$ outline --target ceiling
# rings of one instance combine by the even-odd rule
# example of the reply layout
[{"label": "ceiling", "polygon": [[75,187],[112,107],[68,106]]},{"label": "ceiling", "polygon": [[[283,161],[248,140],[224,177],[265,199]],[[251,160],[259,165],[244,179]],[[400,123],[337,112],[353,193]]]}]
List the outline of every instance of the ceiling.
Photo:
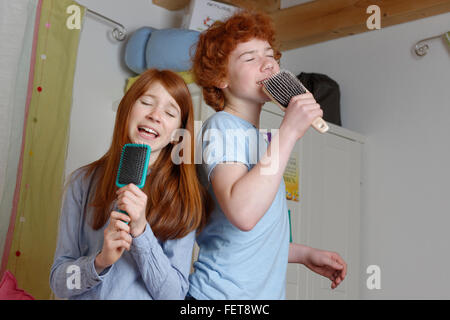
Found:
[{"label": "ceiling", "polygon": [[[376,5],[380,8],[379,21],[382,28],[444,13],[450,12],[450,0],[316,0],[286,8],[280,9],[280,0],[220,0],[219,2],[227,3],[240,7],[257,9],[267,12],[273,19],[281,50],[288,50],[347,36],[365,32],[376,32],[376,29],[369,29],[367,22],[374,18],[375,11],[366,12],[369,6]],[[153,3],[169,10],[179,10],[189,5],[189,0],[153,0]],[[443,26],[445,30],[441,31],[447,31],[448,26]]]}]

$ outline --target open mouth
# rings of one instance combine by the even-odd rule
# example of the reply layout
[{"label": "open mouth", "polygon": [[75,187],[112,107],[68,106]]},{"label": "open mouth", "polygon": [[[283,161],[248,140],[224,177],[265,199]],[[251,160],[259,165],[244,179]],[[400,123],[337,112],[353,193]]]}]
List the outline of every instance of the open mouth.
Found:
[{"label": "open mouth", "polygon": [[259,86],[263,86],[264,82],[272,77],[270,76],[262,80],[258,81],[257,82],[258,87]]},{"label": "open mouth", "polygon": [[154,138],[152,139],[159,137],[159,133],[153,129],[148,127],[140,126],[142,127],[138,127],[138,130],[141,136],[142,136],[145,138]]}]

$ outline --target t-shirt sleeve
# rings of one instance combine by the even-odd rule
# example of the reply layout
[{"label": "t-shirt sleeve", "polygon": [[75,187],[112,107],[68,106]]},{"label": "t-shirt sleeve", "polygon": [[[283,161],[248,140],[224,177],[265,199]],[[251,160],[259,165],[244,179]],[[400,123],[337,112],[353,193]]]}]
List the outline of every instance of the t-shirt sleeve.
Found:
[{"label": "t-shirt sleeve", "polygon": [[200,141],[197,145],[202,146],[202,168],[203,172],[207,177],[210,183],[214,168],[219,164],[228,162],[235,163],[243,163],[250,171],[252,162],[256,156],[249,153],[249,142],[252,146],[252,140],[256,141],[257,137],[256,131],[252,128],[247,128],[238,121],[232,117],[216,114],[206,121],[199,136]]}]

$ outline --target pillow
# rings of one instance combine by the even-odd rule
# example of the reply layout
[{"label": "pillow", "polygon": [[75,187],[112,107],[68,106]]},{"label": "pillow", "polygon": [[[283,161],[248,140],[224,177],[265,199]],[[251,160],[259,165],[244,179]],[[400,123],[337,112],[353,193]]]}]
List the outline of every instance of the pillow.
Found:
[{"label": "pillow", "polygon": [[[186,84],[189,84],[194,82],[194,80],[193,75],[191,71],[184,71],[180,72],[175,72],[182,77]],[[137,76],[128,78],[127,81],[125,89],[125,92],[127,92],[132,85],[140,76],[140,75]]]},{"label": "pillow", "polygon": [[155,29],[148,27],[144,27],[135,31],[129,39],[126,45],[125,52],[125,62],[128,67],[133,71],[138,74],[143,72],[147,69],[146,64],[146,60],[145,56],[146,48],[148,41],[152,33]]},{"label": "pillow", "polygon": [[17,282],[14,276],[11,272],[7,270],[4,274],[3,278],[0,284],[0,300],[34,300],[34,297],[33,297],[22,289],[17,288]]},{"label": "pillow", "polygon": [[163,29],[161,30],[154,30],[149,39],[145,52],[147,69],[151,68],[164,69],[169,69],[175,71],[185,71],[190,70],[192,66],[191,57],[195,52],[195,46],[198,40],[200,34],[198,31],[183,29]]}]

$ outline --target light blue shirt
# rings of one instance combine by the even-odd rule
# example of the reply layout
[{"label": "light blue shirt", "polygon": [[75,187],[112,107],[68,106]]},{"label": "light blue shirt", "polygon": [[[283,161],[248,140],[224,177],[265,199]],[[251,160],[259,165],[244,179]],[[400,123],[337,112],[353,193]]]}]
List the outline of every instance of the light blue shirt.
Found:
[{"label": "light blue shirt", "polygon": [[213,198],[215,206],[207,225],[196,239],[200,248],[198,260],[194,264],[195,272],[189,276],[190,283],[189,294],[196,299],[285,299],[285,285],[289,246],[289,226],[285,188],[283,178],[280,184],[276,195],[269,209],[251,231],[246,232],[242,231],[230,223],[220,207],[212,189],[211,180],[215,166],[220,163],[227,162],[237,162],[245,164],[250,171],[265,152],[268,144],[265,140],[265,134],[248,122],[227,112],[222,111],[216,113],[204,123],[198,145],[202,147],[203,162],[200,172],[200,178]]},{"label": "light blue shirt", "polygon": [[85,179],[83,170],[76,170],[67,188],[61,214],[57,247],[50,275],[50,286],[57,297],[75,299],[184,299],[188,289],[188,278],[192,257],[192,251],[195,238],[195,230],[182,238],[163,242],[157,239],[153,233],[148,222],[144,232],[140,236],[133,238],[130,251],[125,250],[118,261],[98,275],[94,265],[95,258],[102,248],[103,244],[104,230],[108,223],[101,229],[93,230],[89,223],[94,210],[88,205],[88,196],[92,194],[95,184],[91,176]]}]

